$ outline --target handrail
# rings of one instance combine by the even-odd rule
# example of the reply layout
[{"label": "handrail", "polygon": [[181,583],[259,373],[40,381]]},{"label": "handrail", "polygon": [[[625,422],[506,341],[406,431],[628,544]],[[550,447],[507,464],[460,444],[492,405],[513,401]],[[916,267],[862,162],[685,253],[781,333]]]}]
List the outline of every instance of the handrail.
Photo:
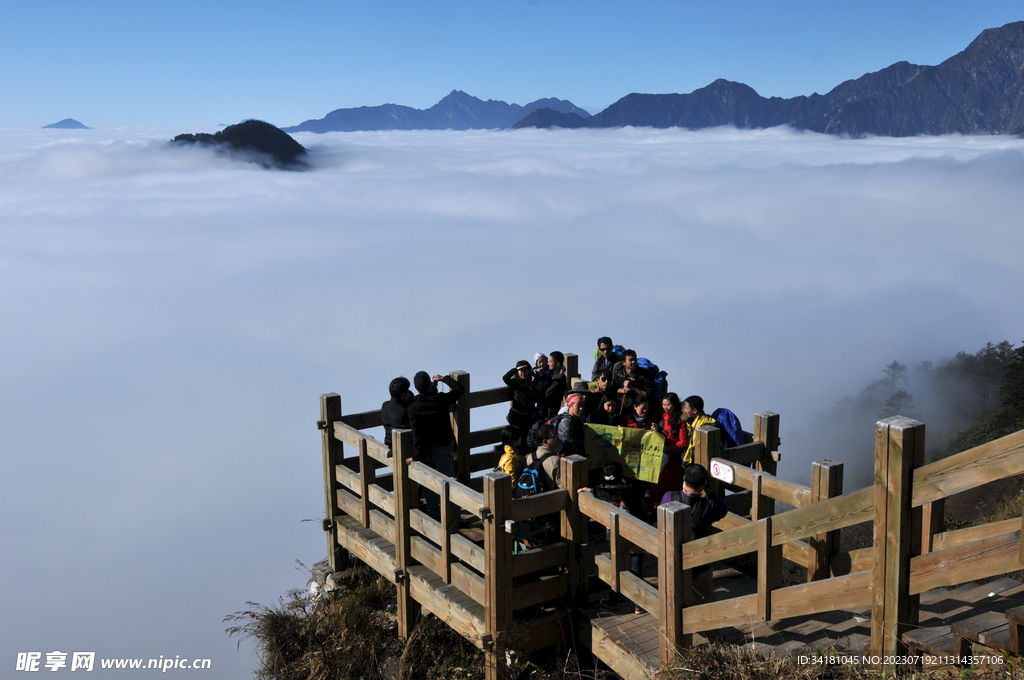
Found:
[{"label": "handrail", "polygon": [[1024,429],[993,441],[920,467],[913,471],[913,508],[971,489],[989,482],[1024,473]]}]

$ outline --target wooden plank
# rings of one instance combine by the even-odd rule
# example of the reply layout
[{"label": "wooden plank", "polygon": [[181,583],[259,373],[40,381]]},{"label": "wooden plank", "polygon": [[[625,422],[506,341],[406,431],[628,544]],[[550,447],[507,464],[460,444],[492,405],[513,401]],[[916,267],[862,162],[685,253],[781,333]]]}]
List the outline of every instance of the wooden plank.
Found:
[{"label": "wooden plank", "polygon": [[691,646],[692,639],[683,633],[682,612],[690,592],[690,572],[684,572],[682,546],[691,539],[691,508],[679,502],[670,502],[658,506],[657,513],[658,528],[661,541],[658,553],[658,609],[647,609],[652,612],[657,612],[659,621],[659,657],[663,665],[673,662],[678,649]]},{"label": "wooden plank", "polygon": [[383,426],[380,410],[376,410],[346,415],[341,418],[342,422],[347,426],[353,429],[360,430]]},{"label": "wooden plank", "polygon": [[342,421],[333,421],[333,431],[336,439],[355,448],[358,450],[360,438],[367,440],[367,451],[370,456],[382,463],[386,465],[391,465],[388,448],[381,442],[361,432],[360,430],[347,425],[344,421],[346,417],[342,417]]},{"label": "wooden plank", "polygon": [[622,535],[621,526],[624,515],[620,509],[612,513],[609,531],[610,551],[609,556],[611,571],[609,584],[614,592],[619,592],[621,588],[620,575],[623,571],[628,570],[630,562],[630,552],[628,543]]},{"label": "wooden plank", "polygon": [[[755,475],[760,474],[762,478],[761,494],[799,508],[808,505],[811,499],[811,489],[805,486],[779,479],[769,474],[738,466],[732,465],[735,477],[735,485],[752,491]],[[727,460],[719,457],[715,460],[729,464]]]},{"label": "wooden plank", "polygon": [[1003,534],[1020,529],[1021,520],[1016,518],[1000,521],[953,531],[936,534],[933,541],[933,550],[940,550]]},{"label": "wooden plank", "polygon": [[536,581],[519,586],[512,589],[512,606],[515,611],[538,605],[552,604],[567,593],[568,579],[565,573],[551,576],[542,577]]},{"label": "wooden plank", "polygon": [[657,617],[660,609],[658,589],[646,581],[627,570],[620,573],[620,591],[622,595],[646,611]]},{"label": "wooden plank", "polygon": [[452,371],[449,375],[463,387],[464,395],[451,408],[451,421],[452,429],[456,439],[454,450],[456,478],[463,483],[468,483],[470,470],[469,471],[470,441],[471,432],[470,419],[471,409],[468,398],[464,396],[470,394],[470,375],[467,371]]},{"label": "wooden plank", "polygon": [[510,512],[510,518],[514,521],[521,521],[559,512],[569,506],[569,493],[563,489],[556,489],[551,491],[524,498],[513,500]]},{"label": "wooden plank", "polygon": [[510,574],[514,578],[541,570],[566,564],[568,556],[568,543],[561,542],[555,544],[529,550],[513,555]]},{"label": "wooden plank", "polygon": [[468,596],[457,597],[458,590],[453,586],[445,584],[438,576],[422,565],[409,566],[408,575],[411,594],[441,620],[478,646],[482,646],[482,638],[486,630],[483,618],[483,609]]},{"label": "wooden plank", "polygon": [[917,623],[916,604],[910,597],[911,547],[916,542],[911,535],[912,523],[912,476],[914,468],[924,461],[924,424],[898,416],[880,421],[876,425],[874,503],[874,553],[872,618],[871,623],[871,653],[888,658],[904,654],[906,650],[902,635]]},{"label": "wooden plank", "polygon": [[950,496],[986,483],[1024,473],[1024,429],[991,442],[918,468],[914,475],[913,507],[917,507],[929,502]]},{"label": "wooden plank", "polygon": [[387,491],[375,483],[369,487],[368,493],[370,502],[375,506],[393,516],[395,512],[394,496],[393,492]]},{"label": "wooden plank", "polygon": [[830,559],[830,571],[833,576],[842,576],[871,570],[874,563],[874,551],[872,547],[869,547],[845,553],[838,553]]},{"label": "wooden plank", "polygon": [[[469,437],[469,447],[473,449],[495,444],[501,441],[501,433],[505,426],[498,426],[481,430],[470,432]],[[470,458],[472,468],[473,455]],[[489,467],[494,468],[496,462]]]},{"label": "wooden plank", "polygon": [[452,534],[450,539],[451,543],[451,551],[452,555],[466,563],[478,572],[483,573],[485,569],[485,560],[483,548],[475,544],[471,541],[458,534]]},{"label": "wooden plank", "polygon": [[415,560],[428,567],[433,572],[441,576],[444,569],[440,550],[418,535],[410,537],[410,556]]},{"label": "wooden plank", "polygon": [[834,611],[838,608],[853,609],[870,605],[872,601],[871,580],[871,572],[865,571],[860,573],[777,589],[772,594],[771,613],[774,620]]},{"label": "wooden plank", "polygon": [[346,488],[356,493],[357,495],[361,493],[362,484],[359,473],[355,472],[342,462],[335,466],[336,472],[336,481]]},{"label": "wooden plank", "polygon": [[989,647],[1010,652],[1008,623],[1004,614],[1000,612],[984,612],[974,616],[951,623],[951,629],[954,634]]},{"label": "wooden plank", "polygon": [[763,442],[753,442],[735,447],[727,448],[723,449],[719,458],[730,461],[733,465],[744,466],[749,466],[750,464],[760,460],[764,456],[765,448]]},{"label": "wooden plank", "polygon": [[[470,459],[470,468],[471,472],[478,472],[482,470],[493,470],[497,465],[500,459],[499,453],[493,450],[471,454]],[[471,438],[476,434],[472,432]]]},{"label": "wooden plank", "polygon": [[773,527],[773,543],[783,543],[807,538],[813,535],[847,527],[874,519],[874,487],[866,487],[857,491],[824,501],[802,507],[777,515]]},{"label": "wooden plank", "polygon": [[440,495],[441,485],[450,478],[421,462],[417,461],[413,461],[408,467],[409,479],[423,487],[432,491]]},{"label": "wooden plank", "polygon": [[439,526],[441,530],[439,538],[443,568],[441,575],[445,583],[451,583],[451,571],[450,567],[452,560],[450,545],[450,536],[458,531],[460,510],[450,504],[450,485],[447,481],[442,484],[440,499],[440,519]]},{"label": "wooden plank", "polygon": [[660,541],[657,530],[646,522],[625,513],[620,516],[619,523],[619,531],[623,538],[647,553],[657,555]]},{"label": "wooden plank", "polygon": [[610,527],[611,520],[611,516],[617,509],[609,503],[599,500],[593,496],[592,492],[583,492],[578,494],[578,504],[580,512],[589,518],[600,523],[607,528]]},{"label": "wooden plank", "polygon": [[598,578],[609,586],[613,585],[613,571],[611,565],[611,559],[609,553],[594,554],[594,562]]},{"label": "wooden plank", "polygon": [[918,594],[937,587],[954,585],[1018,570],[1023,566],[1019,558],[1020,528],[1010,532],[912,558],[910,562],[910,594]]},{"label": "wooden plank", "polygon": [[371,509],[369,515],[370,529],[393,544],[395,540],[394,529],[394,520],[388,517],[376,509]]},{"label": "wooden plank", "polygon": [[470,408],[477,408],[511,401],[511,396],[508,386],[500,386],[502,387],[493,388],[470,393],[464,398],[466,398]]},{"label": "wooden plank", "polygon": [[394,546],[390,544],[390,550],[385,546],[382,550],[380,545],[371,543],[367,537],[379,537],[374,531],[364,529],[356,518],[340,514],[335,517],[334,524],[336,538],[339,544],[382,576],[394,584],[395,568]]},{"label": "wooden plank", "polygon": [[[333,423],[341,417],[341,397],[336,393],[321,394],[319,399],[320,411],[320,422],[324,424],[321,433],[322,456],[325,502],[325,518],[330,519],[342,512],[337,502],[336,491],[338,484],[336,473],[337,463],[343,459],[343,444],[333,436]],[[327,553],[331,570],[336,570],[342,565],[342,552],[332,532],[325,530],[327,541]]]},{"label": "wooden plank", "polygon": [[[721,436],[721,430],[715,425],[705,425],[691,432],[694,438],[693,449],[693,462],[701,465],[707,470],[711,470],[711,460],[719,456],[722,449]],[[708,488],[719,496],[723,495],[720,488],[720,481],[709,477]]]},{"label": "wooden plank", "polygon": [[920,554],[926,554],[935,549],[935,537],[942,532],[944,512],[944,500],[937,500],[923,505],[921,512],[921,547],[919,551]]},{"label": "wooden plank", "polygon": [[409,524],[411,529],[426,537],[437,546],[441,545],[444,533],[440,522],[433,519],[423,511],[414,508],[409,511]]},{"label": "wooden plank", "polygon": [[736,518],[742,521],[744,525],[683,544],[682,549],[682,557],[684,569],[689,569],[722,560],[747,554],[756,550],[758,545],[758,538],[757,525],[746,521],[742,518]]},{"label": "wooden plank", "polygon": [[616,673],[625,680],[649,680],[658,669],[646,664],[625,648],[620,643],[602,624],[607,625],[606,620],[600,619],[595,620],[585,619],[581,624],[580,637],[583,645],[590,649],[592,653]]},{"label": "wooden plank", "polygon": [[451,584],[483,606],[486,598],[484,578],[463,564],[459,563],[454,563],[450,565],[451,569]]},{"label": "wooden plank", "polygon": [[339,488],[336,493],[337,501],[337,505],[341,511],[357,519],[361,518],[361,503],[359,498],[345,489]]},{"label": "wooden plank", "polygon": [[780,585],[782,573],[782,546],[772,546],[772,524],[773,518],[770,516],[760,519],[757,524],[758,530],[758,562],[757,577],[758,615],[761,621],[768,621],[772,619],[772,591]]},{"label": "wooden plank", "polygon": [[473,515],[478,517],[480,509],[484,507],[484,498],[482,494],[477,492],[461,483],[450,479],[449,486],[450,501]]},{"label": "wooden plank", "polygon": [[758,595],[756,593],[748,595],[685,608],[683,612],[683,625],[684,633],[698,633],[705,630],[712,630],[728,626],[738,626],[749,622],[757,617]]}]

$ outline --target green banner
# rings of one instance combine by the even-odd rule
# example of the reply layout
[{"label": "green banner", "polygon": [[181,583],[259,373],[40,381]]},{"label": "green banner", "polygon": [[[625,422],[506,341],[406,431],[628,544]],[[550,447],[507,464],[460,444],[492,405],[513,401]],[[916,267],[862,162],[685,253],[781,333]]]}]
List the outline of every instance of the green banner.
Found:
[{"label": "green banner", "polygon": [[585,428],[585,448],[587,457],[602,464],[610,460],[616,460],[633,473],[630,476],[642,481],[654,483],[659,479],[664,451],[665,438],[661,433],[633,428],[588,424]]}]

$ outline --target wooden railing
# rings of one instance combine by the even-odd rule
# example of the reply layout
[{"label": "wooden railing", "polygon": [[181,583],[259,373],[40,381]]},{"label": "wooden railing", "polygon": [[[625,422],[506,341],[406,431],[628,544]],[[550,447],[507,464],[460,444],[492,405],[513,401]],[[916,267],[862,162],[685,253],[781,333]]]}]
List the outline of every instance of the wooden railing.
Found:
[{"label": "wooden railing", "polygon": [[[458,478],[449,478],[420,463],[404,464],[411,445],[409,431],[392,431],[394,457],[383,444],[359,430],[380,425],[379,411],[342,416],[338,395],[321,396],[328,528],[344,514],[394,545],[393,561],[378,551],[356,548],[356,556],[391,578],[399,588],[399,634],[408,636],[421,603],[478,643],[488,657],[489,676],[522,611],[541,605],[580,605],[587,591],[579,547],[588,540],[587,523],[594,520],[610,530],[609,550],[594,556],[598,578],[658,618],[661,661],[671,662],[678,648],[690,645],[692,634],[724,627],[872,605],[871,653],[890,656],[904,651],[901,634],[916,623],[916,596],[928,590],[1024,568],[1020,519],[942,533],[942,502],[947,496],[1024,472],[1024,431],[928,465],[923,465],[924,425],[901,417],[880,421],[876,427],[875,484],[842,496],[842,465],[831,460],[813,463],[810,487],[777,478],[778,414],[757,413],[752,443],[722,450],[717,427],[696,430],[695,460],[710,468],[728,466],[733,474],[726,500],[732,511],[709,536],[691,541],[690,508],[680,503],[662,504],[654,527],[578,489],[585,486],[589,461],[577,455],[561,460],[561,489],[529,498],[514,500],[511,477],[493,471],[471,480],[470,472],[494,466],[494,453],[472,453],[472,449],[497,442],[501,428],[470,431],[470,410],[509,400],[506,387],[467,394],[452,417],[457,439]],[[725,600],[692,604],[691,569],[748,554],[757,555],[757,593]],[[560,515],[558,542],[514,555],[510,524],[554,513]],[[424,568],[480,605],[480,617],[454,610],[413,575]],[[837,553],[839,531],[864,522],[874,522],[874,546],[847,553]],[[658,559],[658,586],[629,572],[630,550],[649,553]],[[442,498],[440,522],[412,507],[414,483],[431,490]],[[782,560],[807,566],[809,583],[781,588]],[[483,546],[459,534],[456,518],[465,513],[481,518]],[[550,642],[550,621],[538,621],[530,631]],[[331,562],[338,560],[338,532],[329,532]],[[452,375],[468,387],[469,375],[458,371]],[[354,447],[357,456],[344,457],[342,444]],[[794,507],[776,514],[776,501]]]}]

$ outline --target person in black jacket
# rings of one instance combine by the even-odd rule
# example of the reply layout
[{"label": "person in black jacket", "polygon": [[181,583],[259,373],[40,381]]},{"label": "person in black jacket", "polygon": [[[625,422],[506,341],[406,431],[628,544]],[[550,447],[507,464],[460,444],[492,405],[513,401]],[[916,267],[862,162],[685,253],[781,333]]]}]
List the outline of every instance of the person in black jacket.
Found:
[{"label": "person in black jacket", "polygon": [[393,429],[408,429],[410,425],[407,408],[413,397],[408,379],[403,376],[399,376],[391,381],[389,388],[391,399],[383,403],[381,407],[381,418],[385,432],[384,443],[390,450],[392,445],[391,433]]},{"label": "person in black jacket", "polygon": [[[706,488],[709,476],[707,471],[701,464],[691,463],[684,468],[681,501],[690,506],[692,534],[694,540],[707,536],[713,523],[722,519],[727,515],[727,509],[723,501],[713,492]],[[696,605],[714,601],[713,570],[711,564],[692,569],[691,582]]]},{"label": "person in black jacket", "polygon": [[550,372],[550,379],[541,398],[539,405],[541,412],[537,415],[541,418],[552,418],[557,414],[561,407],[562,400],[567,390],[567,378],[564,365],[564,354],[558,351],[554,351],[549,354],[548,364]]},{"label": "person in black jacket", "polygon": [[[454,446],[455,437],[451,424],[450,409],[463,395],[464,389],[454,378],[437,374],[431,377],[423,370],[414,375],[414,385],[418,393],[407,408],[412,434],[413,454],[408,460],[422,462],[446,476],[451,477],[455,475]],[[440,519],[440,497],[429,489],[424,489],[429,515],[435,519]],[[439,381],[447,385],[450,392],[441,393],[436,386]]]},{"label": "person in black jacket", "polygon": [[599,353],[592,368],[591,381],[596,381],[601,370],[611,370],[618,360],[613,349],[614,346],[610,337],[604,336],[598,339],[598,345]]},{"label": "person in black jacket", "polygon": [[531,367],[526,360],[519,360],[515,367],[509,370],[503,377],[503,382],[509,387],[511,402],[511,407],[507,416],[507,421],[511,427],[525,439],[527,432],[536,419],[535,398],[533,391]]}]

